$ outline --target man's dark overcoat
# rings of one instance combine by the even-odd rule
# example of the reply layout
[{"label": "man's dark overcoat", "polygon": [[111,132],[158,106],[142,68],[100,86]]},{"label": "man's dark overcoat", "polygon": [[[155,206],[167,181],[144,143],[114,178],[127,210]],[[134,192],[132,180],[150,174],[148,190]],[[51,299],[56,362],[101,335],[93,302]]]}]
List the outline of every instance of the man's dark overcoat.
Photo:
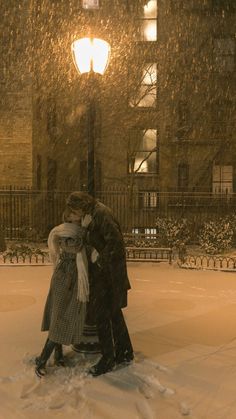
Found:
[{"label": "man's dark overcoat", "polygon": [[98,252],[99,256],[96,263],[91,265],[91,299],[94,299],[101,303],[105,303],[110,310],[114,311],[119,308],[127,307],[127,290],[130,289],[130,284],[127,273],[125,246],[120,226],[118,222],[114,217],[110,209],[100,202],[97,202],[92,213],[92,221],[88,227],[87,240],[88,244],[95,248]]}]

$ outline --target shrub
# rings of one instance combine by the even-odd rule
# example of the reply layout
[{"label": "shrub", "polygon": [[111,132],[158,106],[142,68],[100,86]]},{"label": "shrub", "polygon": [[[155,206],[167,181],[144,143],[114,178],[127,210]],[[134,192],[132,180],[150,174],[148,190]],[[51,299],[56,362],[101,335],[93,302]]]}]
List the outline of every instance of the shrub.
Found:
[{"label": "shrub", "polygon": [[47,253],[38,248],[31,248],[31,247],[24,244],[17,245],[17,244],[9,247],[4,253],[4,257],[12,259],[10,258],[17,257],[15,258],[21,257],[24,259],[27,257],[31,258],[33,256],[43,256],[43,257],[47,255]]},{"label": "shrub", "polygon": [[156,225],[158,232],[158,240],[161,245],[170,247],[174,247],[178,248],[188,243],[190,235],[190,230],[189,221],[185,219],[163,218],[158,217],[156,221]]},{"label": "shrub", "polygon": [[232,247],[233,235],[233,229],[228,219],[222,218],[216,221],[209,221],[204,223],[202,228],[199,234],[199,243],[202,249],[204,249],[208,253],[215,254],[230,248]]}]

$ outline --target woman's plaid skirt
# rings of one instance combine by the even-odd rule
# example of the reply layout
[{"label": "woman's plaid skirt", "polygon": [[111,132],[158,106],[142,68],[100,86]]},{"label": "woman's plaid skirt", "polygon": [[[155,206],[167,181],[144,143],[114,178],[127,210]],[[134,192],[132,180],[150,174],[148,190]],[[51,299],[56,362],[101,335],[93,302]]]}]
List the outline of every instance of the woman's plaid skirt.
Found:
[{"label": "woman's plaid skirt", "polygon": [[41,329],[43,331],[49,331],[49,339],[55,342],[66,345],[75,344],[80,344],[85,319],[86,309],[86,304],[82,303],[77,300],[78,286],[78,276],[76,262],[76,254],[63,253],[59,263],[55,269],[51,281],[50,287],[45,306]]}]

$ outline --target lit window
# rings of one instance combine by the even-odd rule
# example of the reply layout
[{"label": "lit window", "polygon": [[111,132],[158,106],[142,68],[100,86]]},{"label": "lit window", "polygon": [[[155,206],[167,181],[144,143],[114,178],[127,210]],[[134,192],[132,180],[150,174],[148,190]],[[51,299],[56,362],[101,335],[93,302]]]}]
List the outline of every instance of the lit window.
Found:
[{"label": "lit window", "polygon": [[156,41],[157,39],[157,0],[149,0],[145,6],[143,8],[142,12],[142,16],[139,20],[139,26],[140,34],[139,36],[140,40],[147,41]]},{"label": "lit window", "polygon": [[140,174],[157,173],[157,131],[154,129],[149,129],[145,130],[133,130],[130,134],[129,148],[128,155],[129,173]]},{"label": "lit window", "polygon": [[130,105],[134,107],[156,107],[157,89],[157,63],[147,63],[143,68],[141,73],[141,77],[136,81],[135,86],[136,91],[130,101]]},{"label": "lit window", "polygon": [[99,0],[82,0],[82,7],[85,9],[99,9]]},{"label": "lit window", "polygon": [[155,228],[145,228],[145,234],[150,234],[152,235],[155,234],[153,235],[157,234],[157,229]]}]

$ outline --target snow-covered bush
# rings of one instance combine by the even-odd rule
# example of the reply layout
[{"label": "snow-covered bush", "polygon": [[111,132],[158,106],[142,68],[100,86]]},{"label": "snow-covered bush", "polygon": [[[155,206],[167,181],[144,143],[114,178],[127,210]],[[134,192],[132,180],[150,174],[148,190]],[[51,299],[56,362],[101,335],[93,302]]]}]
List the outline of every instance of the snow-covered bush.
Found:
[{"label": "snow-covered bush", "polygon": [[47,253],[38,248],[31,248],[30,246],[23,244],[12,244],[3,254],[5,258],[10,258],[17,257],[15,258],[21,257],[23,258],[35,256],[41,256],[45,257],[47,254]]},{"label": "snow-covered bush", "polygon": [[160,245],[179,248],[180,246],[184,246],[189,241],[190,235],[190,227],[188,219],[178,219],[170,217],[168,218],[164,218],[158,217],[156,220],[156,225],[158,233],[158,240]]},{"label": "snow-covered bush", "polygon": [[227,216],[227,220],[229,223],[233,231],[233,235],[232,242],[235,247],[236,243],[236,213],[231,213],[231,214]]},{"label": "snow-covered bush", "polygon": [[233,229],[231,224],[228,219],[222,218],[216,221],[209,221],[204,223],[202,228],[199,234],[199,243],[201,247],[206,253],[215,254],[230,248],[232,247],[233,235]]}]

